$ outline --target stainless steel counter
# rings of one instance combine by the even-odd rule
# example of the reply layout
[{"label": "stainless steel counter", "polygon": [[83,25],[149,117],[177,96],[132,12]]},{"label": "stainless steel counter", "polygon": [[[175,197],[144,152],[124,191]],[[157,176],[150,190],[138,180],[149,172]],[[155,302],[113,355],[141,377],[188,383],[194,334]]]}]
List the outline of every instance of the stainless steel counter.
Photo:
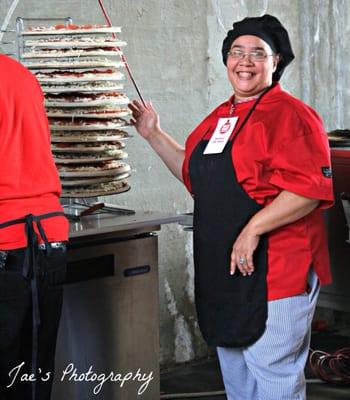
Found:
[{"label": "stainless steel counter", "polygon": [[[65,286],[64,301],[56,354],[56,367],[53,400],[84,400],[88,399],[105,400],[152,400],[159,399],[159,358],[158,237],[156,231],[161,230],[161,225],[180,221],[182,217],[163,213],[149,212],[138,212],[134,215],[120,216],[103,214],[84,217],[78,222],[71,223],[71,229],[68,261],[67,282]],[[98,376],[107,380],[99,386]]]},{"label": "stainless steel counter", "polygon": [[110,213],[104,213],[82,217],[80,222],[71,222],[70,227],[70,240],[74,243],[77,238],[90,237],[105,235],[110,235],[114,236],[119,233],[126,234],[134,234],[135,232],[150,231],[150,227],[161,227],[159,225],[177,222],[181,221],[184,217],[181,215],[172,215],[163,213],[148,211],[138,211],[132,215],[117,216]]}]

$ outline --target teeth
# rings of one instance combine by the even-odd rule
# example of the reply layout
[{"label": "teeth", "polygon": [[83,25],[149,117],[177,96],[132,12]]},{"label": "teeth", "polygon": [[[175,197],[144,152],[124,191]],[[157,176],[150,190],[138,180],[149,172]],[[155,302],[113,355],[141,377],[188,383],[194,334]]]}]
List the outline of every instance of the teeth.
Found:
[{"label": "teeth", "polygon": [[239,77],[244,78],[250,78],[254,75],[250,72],[238,72]]}]

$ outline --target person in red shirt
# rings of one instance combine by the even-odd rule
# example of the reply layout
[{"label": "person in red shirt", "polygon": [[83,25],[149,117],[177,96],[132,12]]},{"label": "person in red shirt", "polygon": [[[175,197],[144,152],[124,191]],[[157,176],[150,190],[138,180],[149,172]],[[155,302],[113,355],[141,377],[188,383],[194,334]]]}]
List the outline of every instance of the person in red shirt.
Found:
[{"label": "person in red shirt", "polygon": [[[66,260],[66,242],[68,238],[68,222],[63,213],[59,200],[61,189],[59,178],[51,152],[49,127],[44,106],[44,96],[36,79],[26,68],[16,61],[4,55],[0,55],[0,159],[1,163],[0,178],[0,399],[49,399],[53,378],[55,346],[62,303],[62,284],[65,278]],[[32,374],[34,378],[28,379],[22,378]]]},{"label": "person in red shirt", "polygon": [[216,346],[228,399],[252,400],[305,399],[304,367],[307,359],[310,336],[310,328],[320,284],[330,284],[331,278],[327,242],[322,210],[333,205],[333,195],[328,141],[321,120],[314,110],[282,89],[278,82],[285,68],[294,58],[287,32],[276,17],[266,15],[235,22],[223,43],[222,54],[234,95],[208,115],[189,136],[183,148],[160,128],[158,115],[149,102],[145,106],[134,100],[129,106],[133,114],[132,121],[138,131],[159,155],[174,175],[185,184],[194,199],[194,227],[195,295],[199,325],[204,338],[209,345]]}]

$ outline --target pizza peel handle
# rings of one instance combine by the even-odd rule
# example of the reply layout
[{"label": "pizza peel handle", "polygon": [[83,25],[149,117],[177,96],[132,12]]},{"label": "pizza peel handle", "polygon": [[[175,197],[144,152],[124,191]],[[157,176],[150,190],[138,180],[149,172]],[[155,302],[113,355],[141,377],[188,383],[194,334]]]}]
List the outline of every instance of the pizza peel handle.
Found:
[{"label": "pizza peel handle", "polygon": [[102,209],[104,207],[104,203],[100,202],[102,203],[96,203],[85,210],[83,210],[80,214],[80,216],[84,216],[89,215],[98,210]]},{"label": "pizza peel handle", "polygon": [[[121,59],[124,63],[129,76],[137,92],[144,107],[146,107],[146,105],[142,95],[134,78],[132,73],[125,56],[121,50],[119,46],[116,46],[117,50],[120,51],[120,55]],[[107,12],[103,4],[102,0],[98,0],[101,9],[103,13],[107,23],[112,28],[112,24]],[[116,35],[114,32],[112,37],[116,39]]]}]

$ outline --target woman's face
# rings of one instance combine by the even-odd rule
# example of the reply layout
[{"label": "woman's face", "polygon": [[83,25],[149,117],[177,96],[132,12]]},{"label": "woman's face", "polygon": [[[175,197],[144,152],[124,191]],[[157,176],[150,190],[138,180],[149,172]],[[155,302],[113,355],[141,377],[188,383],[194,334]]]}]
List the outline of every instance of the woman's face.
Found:
[{"label": "woman's face", "polygon": [[[242,35],[235,40],[232,44],[230,51],[234,51],[233,55],[228,55],[227,60],[227,74],[235,93],[236,98],[247,98],[259,94],[265,88],[272,84],[272,75],[276,68],[279,60],[278,55],[274,55],[269,45],[263,40],[256,36],[250,35]],[[247,54],[238,58],[239,52],[248,53],[252,53],[252,56]],[[266,54],[265,58],[261,59],[261,54]],[[255,53],[259,57],[254,57]]]}]

